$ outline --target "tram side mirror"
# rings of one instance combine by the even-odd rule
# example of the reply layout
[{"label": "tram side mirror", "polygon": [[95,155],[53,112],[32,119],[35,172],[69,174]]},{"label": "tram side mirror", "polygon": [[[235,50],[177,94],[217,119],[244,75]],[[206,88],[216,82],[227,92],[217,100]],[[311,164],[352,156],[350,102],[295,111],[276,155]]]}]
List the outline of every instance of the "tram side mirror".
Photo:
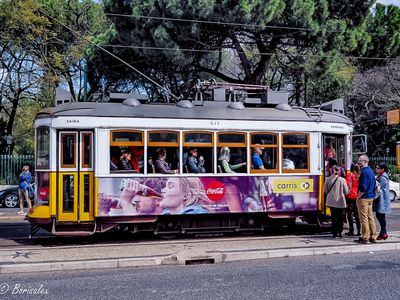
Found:
[{"label": "tram side mirror", "polygon": [[368,148],[367,147],[367,135],[363,134],[358,134],[360,135],[353,135],[352,138],[352,143],[353,155],[359,155],[367,153]]}]

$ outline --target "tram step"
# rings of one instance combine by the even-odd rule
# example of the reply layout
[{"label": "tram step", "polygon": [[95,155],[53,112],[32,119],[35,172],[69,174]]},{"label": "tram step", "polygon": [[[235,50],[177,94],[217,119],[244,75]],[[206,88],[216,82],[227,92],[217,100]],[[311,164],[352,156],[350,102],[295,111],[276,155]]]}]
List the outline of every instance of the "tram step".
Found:
[{"label": "tram step", "polygon": [[56,231],[51,233],[54,235],[57,236],[88,236],[93,235],[93,231]]}]

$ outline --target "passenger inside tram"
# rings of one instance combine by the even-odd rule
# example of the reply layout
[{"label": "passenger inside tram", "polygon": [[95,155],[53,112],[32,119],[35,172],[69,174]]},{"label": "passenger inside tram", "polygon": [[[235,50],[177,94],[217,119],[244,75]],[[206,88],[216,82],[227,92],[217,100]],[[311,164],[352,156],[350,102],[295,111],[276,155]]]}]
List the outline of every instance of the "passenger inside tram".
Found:
[{"label": "passenger inside tram", "polygon": [[231,151],[229,147],[223,147],[220,149],[220,153],[218,158],[219,172],[226,173],[240,173],[245,172],[247,171],[243,170],[246,165],[245,158],[243,158],[243,152],[241,148],[233,148],[232,155],[232,160],[237,164],[230,164],[231,158]]},{"label": "passenger inside tram", "polygon": [[129,149],[132,155],[131,156],[131,162],[133,170],[134,170],[139,173],[143,173],[143,162],[144,148],[142,147],[135,146],[133,147],[129,147]]},{"label": "passenger inside tram", "polygon": [[177,174],[179,173],[178,169],[172,169],[171,164],[167,162],[167,152],[165,148],[160,148],[156,151],[157,157],[157,158],[154,165],[155,165],[155,167],[156,173],[167,174]]},{"label": "passenger inside tram", "polygon": [[327,161],[331,158],[336,159],[336,151],[333,146],[333,140],[327,138],[325,142],[325,147],[324,152],[325,160]]},{"label": "passenger inside tram", "polygon": [[110,149],[110,170],[111,172],[119,170],[118,169],[118,167],[120,155],[120,148],[115,146],[111,146]]},{"label": "passenger inside tram", "polygon": [[193,148],[189,149],[189,155],[186,161],[186,165],[188,170],[188,173],[206,173],[206,171],[204,167],[205,161],[203,156],[200,156],[199,157],[197,148]]},{"label": "passenger inside tram", "polygon": [[258,170],[263,170],[265,169],[263,161],[261,157],[263,153],[264,148],[262,147],[252,147],[252,168]]},{"label": "passenger inside tram", "polygon": [[118,164],[118,169],[123,170],[130,170],[134,169],[132,167],[131,161],[132,155],[130,151],[131,150],[127,150],[123,151],[120,157],[119,166]]}]

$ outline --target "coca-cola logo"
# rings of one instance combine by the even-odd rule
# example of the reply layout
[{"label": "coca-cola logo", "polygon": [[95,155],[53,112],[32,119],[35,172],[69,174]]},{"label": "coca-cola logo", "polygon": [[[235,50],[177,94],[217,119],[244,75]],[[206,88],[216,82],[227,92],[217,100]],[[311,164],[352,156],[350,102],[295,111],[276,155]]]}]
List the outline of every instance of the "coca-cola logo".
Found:
[{"label": "coca-cola logo", "polygon": [[206,193],[209,199],[213,201],[217,201],[221,200],[224,196],[224,194],[225,192],[223,183],[216,181],[214,181],[209,183],[206,189]]},{"label": "coca-cola logo", "polygon": [[41,188],[39,192],[39,195],[41,199],[45,200],[47,197],[49,193],[49,189],[47,188]]}]

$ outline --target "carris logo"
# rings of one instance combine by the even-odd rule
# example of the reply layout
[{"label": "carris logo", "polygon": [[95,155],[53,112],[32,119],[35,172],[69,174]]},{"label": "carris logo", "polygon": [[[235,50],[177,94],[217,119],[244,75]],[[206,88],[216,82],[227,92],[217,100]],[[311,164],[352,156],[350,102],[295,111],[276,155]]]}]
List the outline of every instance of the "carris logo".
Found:
[{"label": "carris logo", "polygon": [[210,182],[207,187],[206,192],[208,198],[213,201],[217,201],[221,200],[224,196],[224,192],[225,192],[223,183],[222,183],[218,181],[212,181],[214,182]]}]

